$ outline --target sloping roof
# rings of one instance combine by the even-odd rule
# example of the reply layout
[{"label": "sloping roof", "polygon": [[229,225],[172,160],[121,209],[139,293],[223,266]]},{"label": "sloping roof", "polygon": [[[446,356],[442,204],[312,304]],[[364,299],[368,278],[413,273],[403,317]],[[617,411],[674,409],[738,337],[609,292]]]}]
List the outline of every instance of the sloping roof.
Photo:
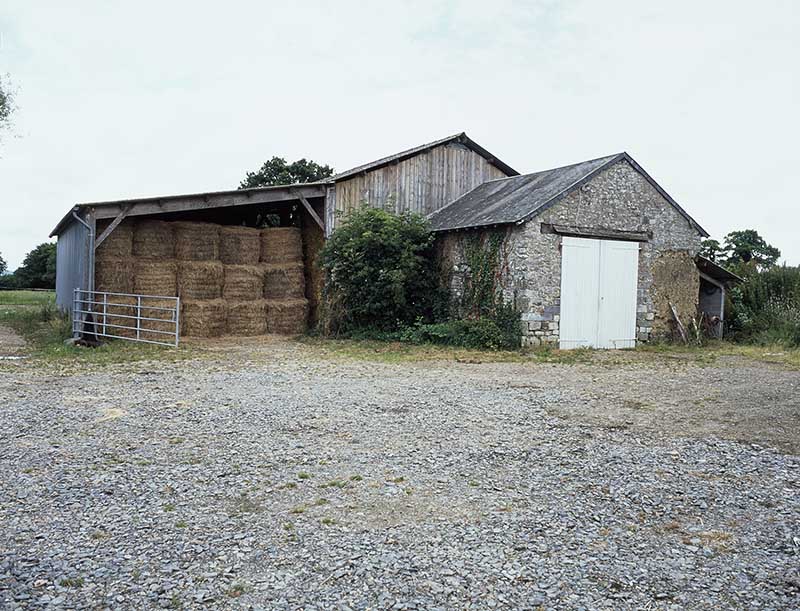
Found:
[{"label": "sloping roof", "polygon": [[403,151],[345,171],[334,175],[328,181],[338,182],[364,172],[376,169],[394,162],[398,162],[427,151],[438,146],[455,142],[462,144],[483,157],[490,163],[509,176],[518,176],[518,172],[500,160],[468,137],[464,131],[444,138]]},{"label": "sloping roof", "polygon": [[624,159],[638,172],[704,236],[708,236],[707,232],[679,206],[676,201],[626,153],[620,153],[548,170],[509,178],[492,180],[478,186],[429,217],[434,231],[446,231],[486,226],[524,222],[555,204],[568,193],[584,184],[603,170]]},{"label": "sloping roof", "polygon": [[696,258],[696,265],[700,271],[717,280],[724,282],[744,282],[744,279],[715,262],[699,254]]}]

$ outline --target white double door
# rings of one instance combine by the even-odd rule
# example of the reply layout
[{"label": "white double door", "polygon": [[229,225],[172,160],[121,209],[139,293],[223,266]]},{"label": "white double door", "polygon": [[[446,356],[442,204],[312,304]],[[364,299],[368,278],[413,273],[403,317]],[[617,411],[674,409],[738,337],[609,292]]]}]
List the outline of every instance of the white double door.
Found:
[{"label": "white double door", "polygon": [[635,346],[639,247],[638,242],[577,238],[564,236],[562,242],[560,328],[560,348],[565,349],[584,347],[607,348],[630,348]]}]

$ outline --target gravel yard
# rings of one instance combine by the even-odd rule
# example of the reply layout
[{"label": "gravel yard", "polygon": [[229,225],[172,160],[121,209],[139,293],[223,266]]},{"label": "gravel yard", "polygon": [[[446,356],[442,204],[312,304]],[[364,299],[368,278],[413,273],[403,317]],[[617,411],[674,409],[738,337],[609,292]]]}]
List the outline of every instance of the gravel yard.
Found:
[{"label": "gravel yard", "polygon": [[798,608],[800,596],[800,372],[732,356],[709,363],[637,353],[600,353],[588,363],[466,363],[449,360],[392,363],[336,357],[312,344],[250,341],[203,351],[196,360],[67,369],[29,360],[0,362],[0,608],[500,609],[573,608],[644,609]]}]

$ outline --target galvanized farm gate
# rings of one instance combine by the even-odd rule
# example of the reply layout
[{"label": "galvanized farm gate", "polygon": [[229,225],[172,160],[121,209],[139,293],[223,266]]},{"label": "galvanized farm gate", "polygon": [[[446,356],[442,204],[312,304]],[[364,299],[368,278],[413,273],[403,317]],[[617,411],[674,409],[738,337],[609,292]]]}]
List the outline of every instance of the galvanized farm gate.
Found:
[{"label": "galvanized farm gate", "polygon": [[72,315],[72,329],[74,337],[102,337],[177,347],[179,342],[180,320],[180,298],[172,296],[146,295],[83,290],[76,288],[74,292]]}]

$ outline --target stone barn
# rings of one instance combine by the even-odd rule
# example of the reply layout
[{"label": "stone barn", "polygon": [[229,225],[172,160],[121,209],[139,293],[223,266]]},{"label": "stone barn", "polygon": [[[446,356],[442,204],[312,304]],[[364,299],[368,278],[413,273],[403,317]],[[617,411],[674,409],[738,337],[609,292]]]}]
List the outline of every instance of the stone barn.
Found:
[{"label": "stone barn", "polygon": [[[579,347],[628,348],[639,342],[673,334],[680,320],[687,330],[693,324],[706,326],[712,333],[721,334],[725,283],[737,278],[699,255],[701,240],[709,234],[626,152],[550,170],[488,181],[429,216],[434,229],[439,235],[440,252],[452,293],[458,303],[471,272],[467,253],[470,246],[496,244],[499,261],[496,281],[505,298],[521,310],[523,345],[554,344],[566,349]],[[698,308],[702,305],[705,314],[700,318]]]}]

